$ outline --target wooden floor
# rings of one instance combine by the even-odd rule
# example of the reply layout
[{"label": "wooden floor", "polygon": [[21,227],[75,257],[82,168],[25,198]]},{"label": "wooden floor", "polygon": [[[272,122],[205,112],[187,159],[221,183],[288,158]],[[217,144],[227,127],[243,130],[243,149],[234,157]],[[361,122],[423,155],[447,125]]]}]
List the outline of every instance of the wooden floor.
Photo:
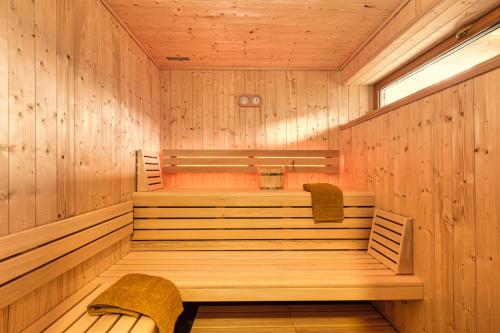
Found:
[{"label": "wooden floor", "polygon": [[397,275],[375,259],[367,255],[365,251],[133,251],[102,274],[101,281],[109,283],[128,273],[141,273],[165,277],[177,285],[184,301],[317,301],[348,300],[388,300],[401,299],[410,300],[423,298],[423,283],[414,275]]},{"label": "wooden floor", "polygon": [[370,303],[340,303],[329,305],[293,305],[217,306],[204,306],[199,308],[191,333],[323,333],[368,333],[397,332]]}]

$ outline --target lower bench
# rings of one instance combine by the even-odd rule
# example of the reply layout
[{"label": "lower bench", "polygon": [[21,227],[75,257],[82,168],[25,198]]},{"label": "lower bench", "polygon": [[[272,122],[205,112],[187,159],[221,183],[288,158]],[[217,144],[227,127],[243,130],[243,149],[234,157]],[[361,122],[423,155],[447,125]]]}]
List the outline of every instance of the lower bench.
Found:
[{"label": "lower bench", "polygon": [[423,298],[423,282],[413,275],[399,275],[364,251],[133,251],[101,274],[102,281],[112,283],[125,274],[140,273],[165,277],[175,283],[180,290],[183,300],[190,302],[254,301],[300,301],[365,300],[415,300]]},{"label": "lower bench", "polygon": [[51,332],[56,333],[64,332],[69,333],[100,333],[104,332],[113,333],[121,333],[125,332],[136,333],[150,333],[157,332],[155,324],[149,317],[143,316],[137,318],[121,315],[113,315],[93,316],[87,315],[87,305],[108,287],[110,283],[101,283],[97,279],[82,288],[77,292],[25,329],[23,333]]}]

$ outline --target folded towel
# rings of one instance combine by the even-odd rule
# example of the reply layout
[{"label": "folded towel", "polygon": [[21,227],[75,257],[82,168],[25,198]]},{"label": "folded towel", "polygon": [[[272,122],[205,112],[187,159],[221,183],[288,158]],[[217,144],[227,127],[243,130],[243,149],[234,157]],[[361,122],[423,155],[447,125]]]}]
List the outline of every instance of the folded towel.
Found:
[{"label": "folded towel", "polygon": [[313,216],[315,222],[342,222],[344,217],[344,213],[343,194],[341,189],[334,185],[325,183],[319,183],[315,184],[304,184],[303,187],[305,191],[311,192]]},{"label": "folded towel", "polygon": [[141,315],[149,316],[155,323],[158,328],[160,333],[172,333],[177,319],[183,310],[182,300],[179,292],[175,285],[170,281],[160,277],[152,276],[141,274],[130,274],[124,276],[101,294],[93,301],[88,306],[88,313],[92,315],[115,314],[122,314],[132,316],[137,318]]}]

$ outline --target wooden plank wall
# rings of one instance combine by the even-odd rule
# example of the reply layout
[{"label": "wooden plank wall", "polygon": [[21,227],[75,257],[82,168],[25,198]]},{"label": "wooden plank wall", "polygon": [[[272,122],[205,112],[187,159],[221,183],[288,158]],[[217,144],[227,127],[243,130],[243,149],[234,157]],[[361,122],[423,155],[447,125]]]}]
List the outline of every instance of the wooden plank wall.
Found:
[{"label": "wooden plank wall", "polygon": [[[0,0],[0,235],[10,234],[128,200],[134,188],[135,164],[135,149],[146,146],[157,150],[159,146],[159,71],[98,0]],[[42,313],[47,311],[109,265],[129,247],[128,243],[116,245],[6,308],[0,310],[0,332],[17,332]]]},{"label": "wooden plank wall", "polygon": [[348,84],[373,84],[426,50],[455,33],[458,29],[462,28],[498,6],[498,0],[470,0],[466,1],[444,0],[404,0],[395,12],[351,57],[341,68],[341,82]]},{"label": "wooden plank wall", "polygon": [[[162,70],[160,74],[161,88],[161,149],[339,149],[339,125],[365,114],[371,107],[371,90],[366,86],[340,86],[339,81],[340,73],[335,71],[207,70]],[[166,187],[224,187],[253,188],[257,187],[257,179],[256,175],[206,174],[165,175]],[[287,178],[286,187],[300,187],[304,181],[328,181],[336,183],[338,177],[333,175],[291,174]],[[262,106],[258,108],[248,107],[239,107],[237,97],[242,94],[256,94],[262,97]]]},{"label": "wooden plank wall", "polygon": [[415,218],[414,235],[414,272],[425,282],[425,300],[421,302],[387,302],[379,305],[403,332],[499,332],[500,288],[498,283],[500,250],[499,242],[500,236],[500,181],[498,175],[500,160],[500,103],[498,98],[500,77],[500,69],[496,69],[341,132],[341,147],[344,157],[344,168],[341,175],[343,185],[369,190],[375,193],[377,207]]}]

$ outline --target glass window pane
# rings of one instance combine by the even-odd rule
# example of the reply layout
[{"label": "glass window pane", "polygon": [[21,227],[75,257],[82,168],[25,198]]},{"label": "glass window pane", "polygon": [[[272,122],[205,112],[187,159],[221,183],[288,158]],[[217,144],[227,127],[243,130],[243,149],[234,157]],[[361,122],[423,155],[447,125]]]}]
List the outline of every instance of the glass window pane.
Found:
[{"label": "glass window pane", "polygon": [[472,67],[478,64],[488,60],[500,54],[500,23],[493,27],[464,43],[438,57],[437,58],[385,87],[380,90],[380,108],[412,94],[422,89],[451,77]]}]

